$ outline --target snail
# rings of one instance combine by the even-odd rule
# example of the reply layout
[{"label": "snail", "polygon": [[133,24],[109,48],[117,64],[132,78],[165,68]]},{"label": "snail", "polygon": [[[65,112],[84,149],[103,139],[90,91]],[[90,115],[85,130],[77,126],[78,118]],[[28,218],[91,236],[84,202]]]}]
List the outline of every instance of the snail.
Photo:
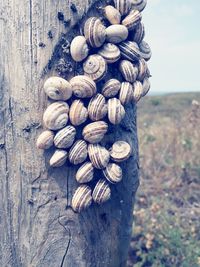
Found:
[{"label": "snail", "polygon": [[74,126],[78,126],[85,122],[87,120],[88,116],[88,112],[87,108],[86,108],[81,100],[74,100],[71,106],[70,105],[69,115],[70,121]]},{"label": "snail", "polygon": [[96,94],[96,85],[94,81],[89,77],[84,75],[80,75],[73,77],[70,81],[70,83],[72,87],[74,95],[79,98],[89,98]]},{"label": "snail", "polygon": [[102,94],[107,98],[111,98],[117,95],[121,87],[121,84],[119,80],[115,79],[109,79],[104,85],[102,89]]},{"label": "snail", "polygon": [[121,20],[121,15],[119,11],[120,10],[118,10],[112,6],[111,5],[107,5],[109,6],[106,6],[104,10],[104,14],[107,19],[110,23],[111,24],[120,24]]},{"label": "snail", "polygon": [[38,137],[36,144],[37,148],[42,149],[48,149],[53,145],[54,135],[53,131],[47,130],[46,130],[42,132]]},{"label": "snail", "polygon": [[105,97],[101,94],[96,94],[90,101],[88,107],[88,111],[89,117],[92,121],[96,121],[100,120],[106,116],[107,112],[108,111],[106,102]]},{"label": "snail", "polygon": [[131,153],[131,148],[129,144],[130,143],[128,143],[124,141],[116,141],[112,146],[110,150],[110,154],[111,158],[114,162],[122,162],[126,160],[130,157]]},{"label": "snail", "polygon": [[143,86],[141,82],[139,81],[135,81],[133,85],[134,94],[133,98],[135,102],[138,102],[142,96],[143,94]]},{"label": "snail", "polygon": [[117,25],[112,25],[106,28],[106,41],[110,43],[117,44],[121,42],[126,40],[128,36],[128,30],[124,25],[116,24]]},{"label": "snail", "polygon": [[103,173],[105,177],[110,183],[114,184],[120,182],[122,179],[122,170],[120,166],[114,163],[109,163],[111,164],[108,164],[106,168],[103,171]]},{"label": "snail", "polygon": [[134,96],[133,85],[131,83],[127,82],[123,82],[121,86],[119,97],[120,103],[121,101],[122,105],[125,105],[133,101]]},{"label": "snail", "polygon": [[69,154],[69,160],[72,164],[76,165],[82,163],[86,160],[88,152],[87,151],[87,143],[83,140],[77,140],[70,149]]},{"label": "snail", "polygon": [[54,76],[47,79],[44,84],[44,90],[45,92],[51,99],[56,100],[68,100],[72,95],[72,89],[70,83],[66,80],[60,77],[58,77]]},{"label": "snail", "polygon": [[141,81],[142,82],[146,76],[147,74],[147,69],[148,69],[146,61],[142,58],[138,61],[138,73],[137,80]]},{"label": "snail", "polygon": [[141,55],[140,56],[140,51],[138,46],[137,43],[130,41],[125,41],[127,42],[122,42],[119,46],[121,53],[122,57],[131,61],[134,62],[139,60]]},{"label": "snail", "polygon": [[54,138],[54,143],[57,148],[69,148],[73,143],[75,139],[76,131],[76,129],[72,126],[69,125],[62,129],[57,132]]},{"label": "snail", "polygon": [[71,204],[74,211],[79,213],[87,208],[91,205],[92,201],[92,191],[90,187],[86,185],[80,185],[76,190],[72,198],[72,204]]},{"label": "snail", "polygon": [[144,38],[145,34],[145,30],[144,25],[143,23],[139,22],[136,26],[134,30],[130,32],[130,41],[133,41],[137,43],[138,44],[140,44]]},{"label": "snail", "polygon": [[50,159],[50,166],[55,167],[59,167],[63,165],[64,165],[64,164],[66,161],[68,154],[66,150],[58,149],[54,151],[54,153]]},{"label": "snail", "polygon": [[131,8],[131,0],[114,0],[115,6],[118,11],[119,9],[120,14],[122,15],[126,15],[129,11]]},{"label": "snail", "polygon": [[143,84],[143,88],[142,97],[143,97],[147,94],[150,89],[151,84],[150,83],[149,78],[146,77],[143,81],[142,86]]},{"label": "snail", "polygon": [[91,162],[94,167],[98,169],[104,169],[108,164],[110,157],[108,150],[102,146],[98,144],[89,144],[88,147],[88,154]]},{"label": "snail", "polygon": [[76,36],[72,41],[70,47],[70,52],[72,57],[74,61],[79,62],[83,61],[88,55],[89,53],[89,49],[88,45],[84,36]]},{"label": "snail", "polygon": [[102,56],[106,61],[108,63],[113,63],[119,60],[121,52],[120,54],[120,52],[119,48],[115,45],[111,43],[108,43],[104,44],[102,48],[98,51],[98,54]]},{"label": "snail", "polygon": [[119,65],[119,69],[122,75],[127,82],[129,82],[133,83],[136,79],[138,75],[138,70],[137,66],[131,63],[130,61],[126,60],[122,60]]},{"label": "snail", "polygon": [[132,8],[137,10],[141,12],[142,11],[143,11],[146,6],[147,2],[147,0],[131,0]]},{"label": "snail", "polygon": [[92,197],[95,203],[96,202],[97,204],[101,204],[109,200],[111,196],[111,190],[108,183],[106,183],[108,182],[102,179],[100,179],[97,183],[92,193]]},{"label": "snail", "polygon": [[108,124],[106,122],[102,121],[95,121],[97,122],[93,122],[84,127],[82,133],[84,140],[85,140],[90,143],[95,144],[100,142],[103,138],[108,129]]},{"label": "snail", "polygon": [[119,99],[115,98],[110,98],[108,101],[108,117],[109,121],[113,124],[119,124],[121,122],[125,115],[125,110],[121,103]]},{"label": "snail", "polygon": [[137,10],[131,10],[129,14],[123,19],[122,24],[127,27],[128,30],[134,30],[132,29],[136,28],[137,24],[141,21],[142,17],[141,13]]},{"label": "snail", "polygon": [[58,101],[49,105],[43,115],[43,120],[45,127],[46,127],[51,130],[57,130],[62,128],[66,126],[68,121],[68,119],[69,107],[67,103],[62,101]]},{"label": "snail", "polygon": [[146,42],[143,40],[140,44],[139,46],[141,57],[145,59],[147,61],[150,59],[152,54],[151,49],[147,42]]},{"label": "snail", "polygon": [[91,162],[85,162],[78,170],[76,174],[76,178],[77,182],[82,183],[86,183],[90,182],[93,178],[94,174],[94,168]]}]

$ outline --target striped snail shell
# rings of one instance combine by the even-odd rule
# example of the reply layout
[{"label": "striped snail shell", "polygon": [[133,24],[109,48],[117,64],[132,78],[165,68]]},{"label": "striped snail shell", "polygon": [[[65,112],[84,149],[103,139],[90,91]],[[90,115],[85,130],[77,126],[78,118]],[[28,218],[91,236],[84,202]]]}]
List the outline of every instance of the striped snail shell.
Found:
[{"label": "striped snail shell", "polygon": [[88,113],[87,108],[86,108],[81,100],[74,100],[71,106],[70,105],[69,116],[71,122],[74,126],[78,126],[86,121],[88,117]]},{"label": "striped snail shell", "polygon": [[142,86],[143,84],[143,88],[142,97],[143,97],[147,94],[150,89],[151,85],[149,80],[150,79],[146,77],[143,81]]},{"label": "striped snail shell", "polygon": [[95,202],[99,204],[101,204],[109,200],[111,196],[111,190],[109,185],[107,181],[103,179],[100,179],[97,183],[92,193],[92,197],[94,201]]},{"label": "striped snail shell", "polygon": [[122,82],[121,88],[120,91],[119,98],[120,102],[124,105],[129,103],[133,101],[134,94],[133,89],[133,85],[131,83],[127,82]]},{"label": "striped snail shell", "polygon": [[96,121],[98,122],[93,122],[84,127],[82,134],[84,139],[85,140],[90,143],[95,144],[100,142],[103,138],[108,129],[108,124],[106,122],[102,121]]},{"label": "striped snail shell", "polygon": [[137,10],[141,12],[146,7],[147,1],[148,0],[131,0],[132,8]]},{"label": "striped snail shell", "polygon": [[127,82],[129,82],[133,83],[136,79],[138,74],[138,70],[137,66],[131,63],[130,61],[126,60],[122,60],[119,65],[119,69],[122,75]]},{"label": "striped snail shell", "polygon": [[120,182],[122,179],[122,170],[120,166],[114,163],[109,163],[111,164],[108,164],[106,168],[103,171],[103,173],[105,177],[110,183],[114,184]]},{"label": "striped snail shell", "polygon": [[83,61],[88,55],[89,51],[89,49],[88,45],[84,36],[76,36],[72,41],[70,47],[70,52],[72,57],[74,61],[79,62]]},{"label": "striped snail shell", "polygon": [[143,94],[143,86],[141,82],[139,81],[135,81],[133,85],[134,94],[133,98],[135,102],[138,102],[142,96]]},{"label": "striped snail shell", "polygon": [[104,58],[101,56],[97,54],[96,54],[89,56],[83,64],[83,68],[84,72],[85,75],[90,77],[92,80],[96,81],[100,81],[106,75],[107,71],[107,64]]},{"label": "striped snail shell", "polygon": [[138,73],[137,80],[142,81],[143,81],[147,74],[147,67],[148,69],[146,61],[142,58],[138,61]]},{"label": "striped snail shell", "polygon": [[108,101],[108,117],[109,121],[113,124],[119,124],[121,122],[125,115],[125,110],[121,103],[119,99],[115,98],[110,98]]},{"label": "striped snail shell", "polygon": [[77,182],[82,183],[87,183],[91,181],[93,179],[94,175],[94,168],[91,162],[85,162],[78,170],[76,174],[76,178]]},{"label": "striped snail shell", "polygon": [[138,61],[140,58],[140,51],[138,46],[137,43],[130,41],[125,41],[127,42],[122,42],[119,46],[121,53],[122,57],[124,57],[124,58],[129,60],[133,62]]},{"label": "striped snail shell", "polygon": [[73,143],[75,139],[76,131],[75,127],[69,125],[62,129],[57,132],[54,138],[54,143],[57,148],[69,148]]},{"label": "striped snail shell", "polygon": [[53,132],[49,130],[46,130],[44,131],[38,136],[36,144],[37,148],[42,149],[46,149],[50,148],[53,144],[54,134]]},{"label": "striped snail shell", "polygon": [[128,30],[124,25],[116,24],[117,25],[112,25],[106,28],[106,38],[107,42],[114,43],[112,44],[117,44],[121,42],[126,40],[128,36]]},{"label": "striped snail shell", "polygon": [[111,5],[107,5],[109,6],[106,6],[104,10],[104,14],[107,19],[110,23],[111,24],[120,24],[121,20],[121,15],[119,11],[120,10],[118,10],[112,6]]},{"label": "striped snail shell", "polygon": [[68,154],[66,150],[58,149],[54,151],[54,153],[50,159],[50,166],[55,167],[59,167],[63,165],[64,165],[64,164],[66,161]]},{"label": "striped snail shell", "polygon": [[49,105],[43,115],[43,121],[46,128],[53,130],[57,130],[62,128],[66,126],[68,121],[68,119],[69,107],[67,103],[62,101],[58,101]]},{"label": "striped snail shell", "polygon": [[110,157],[108,150],[102,146],[98,144],[89,144],[88,147],[88,154],[91,162],[94,167],[98,169],[103,169],[108,165]]},{"label": "striped snail shell", "polygon": [[139,22],[135,28],[134,31],[131,32],[130,40],[136,42],[138,44],[140,44],[144,38],[145,36],[145,31],[144,24],[140,22]]},{"label": "striped snail shell", "polygon": [[102,48],[98,51],[98,54],[102,56],[106,61],[108,63],[112,63],[117,62],[120,57],[120,53],[121,55],[119,48],[115,45],[111,43],[108,43],[104,44]]},{"label": "striped snail shell", "polygon": [[109,79],[104,85],[102,89],[102,93],[105,97],[110,98],[111,98],[117,95],[121,87],[121,84],[119,80],[115,79]]},{"label": "striped snail shell", "polygon": [[146,42],[143,40],[140,44],[139,46],[141,57],[145,59],[147,61],[150,59],[152,54],[151,49],[147,42]]},{"label": "striped snail shell", "polygon": [[130,143],[128,143],[124,141],[116,141],[112,146],[110,150],[110,155],[112,160],[116,162],[121,162],[126,160],[130,157],[131,153],[131,148],[129,144]]},{"label": "striped snail shell", "polygon": [[96,94],[90,101],[88,107],[88,111],[89,117],[92,121],[96,121],[100,120],[106,116],[107,112],[107,106],[105,98],[102,94]]},{"label": "striped snail shell", "polygon": [[74,211],[79,213],[87,208],[91,205],[92,201],[92,191],[90,187],[86,185],[80,185],[76,190],[72,198],[72,208]]},{"label": "striped snail shell", "polygon": [[83,140],[77,140],[70,149],[69,154],[69,160],[72,164],[76,165],[82,163],[86,160],[88,152],[87,151],[87,143]]},{"label": "striped snail shell", "polygon": [[115,6],[117,10],[120,10],[118,11],[122,14],[120,15],[124,15],[128,14],[128,13],[131,8],[131,0],[114,0]]},{"label": "striped snail shell", "polygon": [[80,75],[73,77],[70,81],[70,82],[72,86],[73,92],[76,97],[83,98],[89,98],[96,94],[96,85],[94,81],[89,77],[84,75]]},{"label": "striped snail shell", "polygon": [[101,20],[95,17],[91,17],[85,22],[84,29],[84,35],[88,43],[93,47],[98,47],[102,46],[105,41],[106,37],[106,34],[105,27],[101,22]]},{"label": "striped snail shell", "polygon": [[129,11],[131,12],[123,19],[122,24],[128,28],[128,30],[133,30],[141,20],[142,18],[142,17],[141,13],[137,10],[131,10],[133,11]]},{"label": "striped snail shell", "polygon": [[56,100],[68,100],[72,95],[72,89],[70,83],[66,80],[62,78],[54,76],[47,79],[44,84],[44,89],[45,93],[49,96],[49,98]]}]

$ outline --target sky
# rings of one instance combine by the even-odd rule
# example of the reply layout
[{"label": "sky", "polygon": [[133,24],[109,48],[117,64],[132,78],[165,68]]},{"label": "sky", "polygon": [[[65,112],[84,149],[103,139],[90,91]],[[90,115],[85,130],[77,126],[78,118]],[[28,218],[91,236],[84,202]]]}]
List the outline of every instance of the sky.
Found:
[{"label": "sky", "polygon": [[198,91],[200,92],[200,0],[148,0],[148,4],[143,12],[143,21],[145,25],[146,32],[145,39],[150,45],[152,50],[152,57],[148,64],[152,75],[151,82],[151,93]]}]

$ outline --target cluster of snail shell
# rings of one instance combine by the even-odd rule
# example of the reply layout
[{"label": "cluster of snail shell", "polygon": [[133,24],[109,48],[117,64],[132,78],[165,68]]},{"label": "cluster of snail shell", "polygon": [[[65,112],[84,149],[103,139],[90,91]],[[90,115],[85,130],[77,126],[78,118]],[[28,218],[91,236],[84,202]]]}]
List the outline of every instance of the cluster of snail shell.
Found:
[{"label": "cluster of snail shell", "polygon": [[[147,62],[151,56],[151,51],[149,45],[143,40],[144,36],[144,26],[141,21],[142,17],[141,12],[146,5],[146,0],[115,0],[115,6],[108,5],[104,9],[104,16],[111,25],[106,28],[99,17],[89,17],[85,22],[83,30],[83,35],[77,36],[72,40],[70,47],[71,58],[76,62],[83,62],[83,68],[84,74],[73,77],[68,81],[60,77],[55,76],[48,78],[44,84],[44,91],[50,99],[55,100],[47,108],[43,115],[43,124],[46,129],[39,136],[37,140],[37,147],[40,149],[47,149],[53,146],[56,148],[54,153],[50,159],[50,166],[55,167],[59,167],[65,164],[67,160],[72,164],[79,166],[75,176],[76,181],[80,184],[74,193],[72,200],[72,207],[75,212],[80,212],[90,206],[92,202],[101,204],[107,201],[111,195],[111,191],[110,184],[116,184],[122,180],[122,169],[119,164],[128,159],[132,154],[132,150],[130,144],[125,141],[120,140],[115,142],[109,150],[100,144],[108,130],[110,124],[116,125],[121,123],[125,115],[125,106],[129,103],[134,103],[138,102],[140,98],[146,95],[150,88],[149,76],[150,78]],[[108,68],[112,63],[116,63],[122,76],[123,81],[113,78],[107,80],[100,89],[97,83],[105,78]],[[98,181],[95,177],[95,169],[102,170],[102,176]],[[81,132],[81,138],[77,137],[77,132]],[[95,182],[94,188],[89,184]],[[90,51],[96,52],[90,55]]]}]

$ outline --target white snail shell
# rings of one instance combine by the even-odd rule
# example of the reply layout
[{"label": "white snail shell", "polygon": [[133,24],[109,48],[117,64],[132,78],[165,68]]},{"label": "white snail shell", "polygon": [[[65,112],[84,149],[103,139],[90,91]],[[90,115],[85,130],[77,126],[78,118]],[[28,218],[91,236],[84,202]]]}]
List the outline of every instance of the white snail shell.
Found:
[{"label": "white snail shell", "polygon": [[142,86],[143,84],[143,88],[142,97],[143,97],[149,92],[151,85],[149,79],[149,78],[146,77],[143,81]]},{"label": "white snail shell", "polygon": [[128,36],[128,30],[124,25],[116,24],[117,25],[112,25],[107,28],[106,29],[106,38],[107,42],[114,43],[112,44],[117,44],[121,42],[126,40]]},{"label": "white snail shell", "polygon": [[118,11],[122,14],[120,15],[126,15],[129,11],[131,8],[131,0],[114,0],[115,6],[117,10],[120,10]]},{"label": "white snail shell", "polygon": [[87,208],[91,205],[92,201],[92,191],[90,187],[86,185],[80,185],[76,190],[72,198],[72,207],[74,211],[79,213]]},{"label": "white snail shell", "polygon": [[150,59],[152,54],[151,49],[147,42],[146,42],[143,40],[140,44],[139,46],[140,52],[141,57],[145,59],[147,61]]},{"label": "white snail shell", "polygon": [[71,55],[74,61],[79,62],[83,61],[88,55],[89,53],[89,49],[88,45],[84,36],[76,36],[72,41],[71,43],[70,50]]},{"label": "white snail shell", "polygon": [[136,28],[137,24],[141,21],[142,17],[141,13],[137,10],[133,10],[123,19],[122,24],[128,28],[128,30],[134,30],[132,29]]},{"label": "white snail shell", "polygon": [[116,162],[121,162],[126,160],[130,157],[132,150],[131,151],[131,147],[128,142],[122,141],[116,141],[112,146],[110,150],[110,155],[112,160]]},{"label": "white snail shell", "polygon": [[109,121],[113,124],[119,124],[121,122],[125,115],[125,110],[121,103],[119,99],[115,98],[110,98],[108,101],[108,117]]},{"label": "white snail shell", "polygon": [[121,88],[120,90],[119,99],[122,104],[125,105],[133,101],[134,96],[133,85],[131,83],[127,82],[122,82]]},{"label": "white snail shell", "polygon": [[97,183],[92,193],[92,197],[94,201],[95,202],[99,204],[101,204],[109,200],[111,196],[111,190],[107,181],[106,180],[100,179]]},{"label": "white snail shell", "polygon": [[148,67],[146,62],[142,57],[138,62],[138,73],[137,80],[141,81],[142,82],[147,75],[147,71]]},{"label": "white snail shell", "polygon": [[121,87],[121,84],[119,80],[115,79],[109,79],[104,85],[102,89],[102,94],[107,98],[111,98],[117,95]]},{"label": "white snail shell", "polygon": [[119,69],[122,74],[122,75],[127,82],[129,82],[134,83],[132,82],[136,81],[136,79],[138,75],[138,70],[137,66],[130,62],[131,61],[126,60],[122,60],[119,65]]},{"label": "white snail shell", "polygon": [[143,11],[146,6],[147,2],[147,0],[131,0],[131,2],[132,8],[137,10],[141,12],[142,11]]},{"label": "white snail shell", "polygon": [[138,102],[142,96],[143,94],[143,86],[141,82],[139,81],[135,81],[133,85],[134,94],[133,99],[134,97],[135,102]]},{"label": "white snail shell", "polygon": [[120,166],[114,163],[109,163],[111,164],[108,164],[106,168],[103,171],[103,173],[105,177],[110,183],[114,184],[120,182],[122,179],[122,170]]},{"label": "white snail shell", "polygon": [[137,43],[130,41],[125,41],[127,42],[122,42],[119,46],[121,53],[122,57],[124,57],[124,58],[133,62],[135,62],[139,60],[141,56],[140,53],[139,47],[138,47]]},{"label": "white snail shell", "polygon": [[59,149],[55,150],[55,151],[50,160],[50,166],[55,167],[59,167],[63,165],[64,165],[64,164],[66,161],[68,154],[66,150]]},{"label": "white snail shell", "polygon": [[102,121],[96,121],[98,122],[93,122],[84,127],[82,134],[84,139],[85,140],[90,143],[95,144],[100,142],[104,137],[108,129],[108,124],[106,122]]},{"label": "white snail shell", "polygon": [[145,31],[144,24],[140,22],[139,22],[132,32],[130,33],[132,33],[130,37],[130,40],[135,42],[139,45],[141,43],[145,36]]},{"label": "white snail shell", "polygon": [[91,181],[92,181],[92,180],[94,176],[94,168],[91,162],[85,162],[78,170],[76,174],[76,178],[77,182],[82,183],[87,183]]},{"label": "white snail shell", "polygon": [[77,140],[70,149],[69,154],[69,160],[72,164],[76,165],[82,163],[86,160],[88,152],[87,151],[87,143],[83,140]]},{"label": "white snail shell", "polygon": [[38,136],[36,144],[37,148],[42,149],[48,149],[53,145],[54,135],[53,131],[47,130],[44,131]]},{"label": "white snail shell", "polygon": [[100,120],[106,116],[108,110],[105,98],[102,94],[96,94],[90,101],[88,107],[88,111],[89,117],[92,121],[96,121]]},{"label": "white snail shell", "polygon": [[73,77],[70,81],[70,83],[72,87],[74,95],[79,98],[89,98],[96,94],[96,85],[94,81],[89,77],[84,75],[80,75]]},{"label": "white snail shell", "polygon": [[98,169],[103,169],[108,165],[110,157],[108,150],[102,146],[101,146],[98,144],[89,144],[88,147],[88,154],[91,162],[94,167]]},{"label": "white snail shell", "polygon": [[70,125],[62,129],[57,132],[54,138],[54,143],[57,148],[69,148],[73,143],[75,139],[76,131],[75,127],[74,127]]},{"label": "white snail shell", "polygon": [[87,108],[86,108],[81,100],[74,100],[71,106],[70,105],[69,115],[70,121],[74,126],[78,126],[85,122],[87,120],[88,116],[88,112]]},{"label": "white snail shell", "polygon": [[121,52],[120,54],[120,52],[119,48],[115,45],[111,43],[108,43],[104,44],[102,48],[98,51],[98,54],[102,56],[106,61],[108,63],[113,63],[119,60]]},{"label": "white snail shell", "polygon": [[121,15],[119,11],[117,9],[110,5],[109,5],[105,7],[104,12],[105,16],[111,24],[120,24],[121,20]]}]

